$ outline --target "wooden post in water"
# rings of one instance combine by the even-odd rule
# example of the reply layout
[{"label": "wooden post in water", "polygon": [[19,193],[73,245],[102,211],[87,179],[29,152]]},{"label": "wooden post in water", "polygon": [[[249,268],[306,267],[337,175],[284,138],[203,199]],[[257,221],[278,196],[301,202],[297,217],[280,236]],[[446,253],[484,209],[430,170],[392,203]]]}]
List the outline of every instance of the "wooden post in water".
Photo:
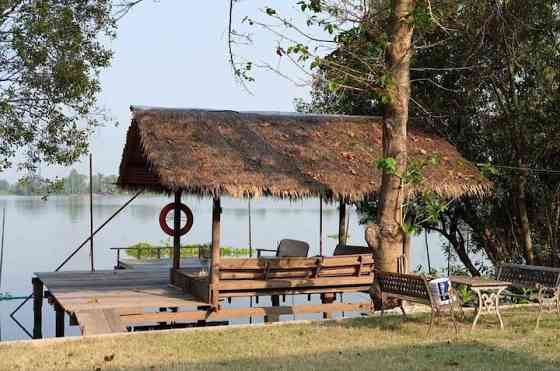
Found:
[{"label": "wooden post in water", "polygon": [[32,278],[33,292],[33,310],[34,314],[33,335],[33,339],[42,339],[42,316],[43,296],[43,292],[44,286],[42,281],[38,277]]},{"label": "wooden post in water", "polygon": [[[279,315],[277,314],[269,314],[264,316],[264,322],[278,322],[279,320]],[[271,305],[274,307],[279,307],[280,305],[280,296],[278,295],[271,295]]]},{"label": "wooden post in water", "polygon": [[90,204],[90,257],[91,269],[92,273],[95,269],[94,262],[94,252],[93,231],[94,233],[93,224],[93,172],[92,159],[92,155],[90,152],[89,159],[89,186],[90,200],[89,198]]},{"label": "wooden post in water", "polygon": [[347,213],[345,200],[341,199],[339,205],[339,224],[338,243],[341,247],[347,244],[348,231],[347,230]]},{"label": "wooden post in water", "polygon": [[218,292],[220,272],[219,274],[220,256],[220,217],[222,211],[220,197],[216,195],[213,199],[212,222],[212,239],[211,254],[212,258],[210,276],[210,304],[217,310],[219,306],[219,290]]},{"label": "wooden post in water", "polygon": [[180,231],[181,227],[181,211],[180,207],[181,201],[181,190],[177,190],[174,194],[174,202],[175,206],[174,211],[174,227],[173,240],[172,263],[172,272],[171,276],[174,281],[174,272],[180,268],[181,250],[180,252],[181,243],[180,239],[181,239]]},{"label": "wooden post in water", "polygon": [[[321,302],[324,304],[330,304],[334,302],[336,298],[336,293],[322,293],[321,296]],[[323,312],[323,318],[326,319],[331,319],[333,318],[331,312]]]},{"label": "wooden post in water", "polygon": [[58,337],[64,337],[65,327],[65,313],[61,305],[57,302],[56,301],[54,305],[55,313],[55,336]]}]

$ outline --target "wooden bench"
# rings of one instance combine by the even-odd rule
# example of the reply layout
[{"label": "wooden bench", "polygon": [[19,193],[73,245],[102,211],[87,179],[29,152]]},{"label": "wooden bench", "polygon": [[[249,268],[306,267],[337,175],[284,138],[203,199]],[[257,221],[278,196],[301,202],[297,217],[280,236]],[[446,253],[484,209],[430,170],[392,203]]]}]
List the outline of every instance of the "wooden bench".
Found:
[{"label": "wooden bench", "polygon": [[[213,288],[220,299],[239,297],[325,293],[351,292],[368,291],[373,283],[373,258],[371,254],[328,257],[284,257],[254,258],[228,258],[220,261],[220,273],[218,286]],[[182,280],[185,290],[191,293],[200,300],[207,301],[210,296],[210,286],[208,282],[208,277],[198,277],[194,274],[180,271],[187,280]]]},{"label": "wooden bench", "polygon": [[[560,268],[515,264],[503,264],[498,267],[496,274],[496,280],[511,282],[511,287],[519,289],[530,289],[537,290],[536,300],[539,304],[539,310],[535,329],[539,328],[541,318],[544,307],[545,301],[550,301],[551,305],[555,305],[557,313],[560,315]],[[519,297],[531,300],[536,299],[530,295],[518,294],[511,292],[504,292],[504,295],[512,297]]]},{"label": "wooden bench", "polygon": [[457,335],[458,329],[456,324],[453,301],[449,304],[439,304],[433,299],[427,276],[421,275],[405,274],[393,272],[389,272],[375,271],[377,289],[379,289],[381,294],[381,315],[384,316],[385,307],[387,303],[387,299],[392,298],[398,299],[400,308],[404,316],[407,316],[402,302],[403,300],[430,306],[431,310],[431,316],[428,330],[428,334],[430,333],[435,319],[440,316],[443,310],[447,309],[452,320]]}]

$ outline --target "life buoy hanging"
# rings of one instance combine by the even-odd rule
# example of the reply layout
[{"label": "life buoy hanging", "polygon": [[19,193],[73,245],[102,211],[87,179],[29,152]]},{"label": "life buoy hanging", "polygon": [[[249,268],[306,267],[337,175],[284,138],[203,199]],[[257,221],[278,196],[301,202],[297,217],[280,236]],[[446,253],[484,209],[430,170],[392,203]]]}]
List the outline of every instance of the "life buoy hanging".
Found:
[{"label": "life buoy hanging", "polygon": [[[167,218],[170,213],[174,212],[175,208],[175,203],[168,203],[161,211],[159,217],[159,223],[162,230],[167,234],[174,237],[174,229],[167,224]],[[194,218],[192,212],[190,208],[184,204],[180,203],[178,206],[180,211],[185,214],[186,218],[186,223],[179,231],[180,236],[184,235],[189,232],[193,225]]]}]

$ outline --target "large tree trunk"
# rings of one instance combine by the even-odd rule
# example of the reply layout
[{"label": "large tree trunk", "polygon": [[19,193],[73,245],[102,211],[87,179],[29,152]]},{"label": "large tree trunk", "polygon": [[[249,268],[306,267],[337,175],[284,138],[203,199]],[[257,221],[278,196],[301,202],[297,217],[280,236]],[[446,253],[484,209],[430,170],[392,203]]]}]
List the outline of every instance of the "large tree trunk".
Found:
[{"label": "large tree trunk", "polygon": [[[384,115],[383,138],[383,154],[385,158],[392,158],[396,160],[396,173],[401,175],[405,172],[407,164],[407,132],[408,110],[410,91],[410,64],[413,29],[409,17],[415,6],[415,0],[393,0],[393,16],[390,33],[390,42],[387,48],[387,72],[390,77],[390,82],[386,90],[389,101],[386,107]],[[378,225],[369,225],[366,231],[366,239],[374,251],[377,269],[385,271],[397,271],[397,259],[402,253],[404,234],[401,227],[402,217],[402,206],[405,196],[399,177],[384,170],[382,181],[377,219]]]}]

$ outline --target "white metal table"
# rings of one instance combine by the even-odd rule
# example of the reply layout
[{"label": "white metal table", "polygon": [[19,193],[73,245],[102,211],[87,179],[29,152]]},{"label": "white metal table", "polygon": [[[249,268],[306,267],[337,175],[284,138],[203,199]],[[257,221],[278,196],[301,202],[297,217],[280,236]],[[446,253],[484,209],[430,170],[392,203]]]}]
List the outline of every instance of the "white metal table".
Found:
[{"label": "white metal table", "polygon": [[511,284],[511,282],[480,278],[481,277],[454,276],[450,276],[449,279],[453,285],[464,285],[468,287],[477,294],[478,300],[478,306],[476,310],[476,314],[471,327],[473,331],[482,313],[493,313],[497,316],[501,329],[505,328],[503,322],[500,312],[500,304],[499,299],[501,292],[508,288]]}]

